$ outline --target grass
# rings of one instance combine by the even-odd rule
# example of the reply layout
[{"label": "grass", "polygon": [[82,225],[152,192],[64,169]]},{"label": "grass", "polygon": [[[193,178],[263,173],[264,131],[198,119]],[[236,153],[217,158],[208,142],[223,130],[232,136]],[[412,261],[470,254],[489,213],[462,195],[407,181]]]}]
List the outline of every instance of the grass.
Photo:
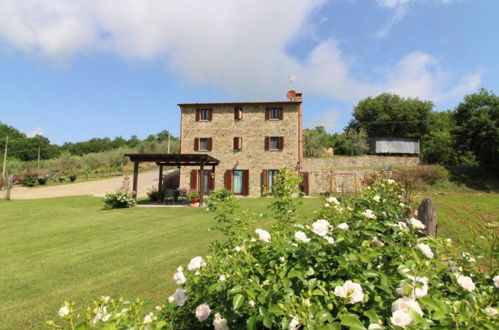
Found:
[{"label": "grass", "polygon": [[[452,183],[445,183],[443,184],[430,186],[424,191],[419,192],[415,199],[420,200],[425,197],[430,197],[437,209],[438,229],[438,236],[451,238],[460,250],[472,252],[480,254],[487,258],[481,263],[490,269],[498,266],[497,254],[498,242],[491,242],[480,236],[485,234],[483,227],[490,223],[494,223],[499,224],[499,194],[495,191],[484,191],[471,189],[464,185],[460,185]],[[496,255],[491,255],[491,248],[495,243]],[[498,226],[496,227],[495,234],[499,234]]]},{"label": "grass", "polygon": [[[56,312],[65,300],[73,300],[82,307],[96,296],[105,295],[118,296],[124,294],[129,300],[138,297],[151,300],[155,304],[163,303],[175,287],[171,277],[178,265],[185,265],[194,256],[207,254],[211,241],[221,238],[218,233],[206,231],[213,223],[210,213],[202,209],[188,208],[138,208],[106,211],[102,210],[102,199],[90,197],[66,197],[42,200],[0,201],[0,250],[2,254],[0,261],[0,313],[2,320],[0,328],[9,329],[44,328],[44,320],[56,318]],[[266,207],[270,199],[241,199],[242,207],[261,213],[268,213]],[[309,210],[318,207],[319,199],[305,199],[304,204],[300,209],[302,216],[311,217]],[[269,223],[268,217],[262,220]]]},{"label": "grass", "polygon": [[[171,277],[178,265],[185,265],[194,256],[208,254],[210,242],[221,237],[217,232],[207,232],[213,221],[209,213],[202,209],[190,208],[139,208],[102,211],[102,199],[90,197],[67,197],[39,200],[0,201],[0,250],[2,254],[0,261],[0,314],[2,318],[0,329],[44,328],[44,320],[56,318],[56,312],[64,300],[72,300],[82,307],[96,296],[105,295],[119,296],[124,295],[128,299],[139,297],[150,300],[154,304],[164,303],[175,287]],[[435,186],[418,194],[418,199],[428,196],[436,203],[439,223],[439,236],[452,238],[456,243],[458,249],[468,249],[471,236],[468,226],[478,229],[488,222],[497,221],[499,212],[499,194],[495,192],[485,192],[454,185]],[[269,199],[240,199],[241,206],[259,213],[268,214]],[[307,198],[299,210],[301,217],[310,219],[320,200],[316,198]],[[263,226],[269,226],[269,216],[262,218]],[[487,246],[483,241],[479,248],[484,250]]]}]

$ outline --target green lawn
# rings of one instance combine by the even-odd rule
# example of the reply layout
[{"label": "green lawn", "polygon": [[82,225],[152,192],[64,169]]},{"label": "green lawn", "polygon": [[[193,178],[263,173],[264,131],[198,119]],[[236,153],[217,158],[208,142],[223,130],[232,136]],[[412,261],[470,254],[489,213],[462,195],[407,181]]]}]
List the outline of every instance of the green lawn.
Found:
[{"label": "green lawn", "polygon": [[[207,231],[213,223],[211,214],[202,209],[188,208],[140,208],[106,211],[102,210],[102,199],[90,197],[68,197],[42,200],[0,201],[0,313],[1,317],[0,328],[9,329],[43,328],[45,319],[56,318],[56,312],[64,300],[73,300],[81,306],[100,295],[123,295],[130,300],[139,297],[149,300],[154,304],[163,303],[175,287],[171,277],[178,265],[185,265],[194,255],[207,255],[210,242],[221,237],[216,233]],[[481,192],[453,187],[447,187],[439,190],[435,188],[418,196],[422,197],[429,195],[436,204],[440,223],[439,232],[442,236],[452,238],[463,247],[467,246],[466,238],[470,236],[467,225],[477,227],[481,224],[498,220],[499,194]],[[270,199],[240,199],[242,206],[258,213],[268,213],[267,206]],[[303,218],[313,218],[313,212],[319,205],[319,198],[305,199],[300,211]],[[268,217],[264,217],[263,222],[268,224]]]},{"label": "green lawn", "polygon": [[[207,254],[211,241],[220,237],[217,233],[206,231],[213,223],[210,213],[202,209],[188,208],[138,208],[106,211],[102,210],[102,199],[90,197],[69,197],[42,200],[0,201],[0,250],[2,254],[0,260],[0,328],[8,329],[43,328],[45,319],[56,318],[56,312],[65,299],[75,301],[81,305],[99,295],[123,295],[130,300],[139,297],[150,300],[156,304],[163,303],[175,287],[171,277],[178,265],[186,265],[193,256]],[[249,208],[259,213],[268,213],[266,207],[270,199],[245,199],[240,201],[244,208]],[[320,203],[318,199],[307,199],[299,211],[305,216]]]}]

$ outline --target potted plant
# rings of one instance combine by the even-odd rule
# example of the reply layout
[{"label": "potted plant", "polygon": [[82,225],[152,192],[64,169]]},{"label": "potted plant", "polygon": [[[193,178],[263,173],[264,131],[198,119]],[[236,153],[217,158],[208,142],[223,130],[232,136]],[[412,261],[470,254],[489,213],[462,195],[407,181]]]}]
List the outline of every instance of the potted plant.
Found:
[{"label": "potted plant", "polygon": [[199,193],[195,190],[190,190],[188,194],[188,198],[190,198],[192,204],[193,203],[197,203],[199,200]]}]

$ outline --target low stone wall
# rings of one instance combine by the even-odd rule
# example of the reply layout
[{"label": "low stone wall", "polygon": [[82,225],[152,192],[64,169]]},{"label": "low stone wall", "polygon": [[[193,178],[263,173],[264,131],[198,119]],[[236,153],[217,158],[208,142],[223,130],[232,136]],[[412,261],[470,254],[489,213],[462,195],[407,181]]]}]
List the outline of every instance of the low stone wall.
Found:
[{"label": "low stone wall", "polygon": [[417,166],[422,164],[418,157],[377,156],[359,156],[357,157],[312,158],[305,158],[302,163],[301,172],[309,172],[309,181],[310,193],[313,194],[329,191],[333,188],[335,192],[355,192],[355,175],[333,175],[334,172],[343,172],[347,171],[356,174],[359,181],[368,174],[393,167]]}]

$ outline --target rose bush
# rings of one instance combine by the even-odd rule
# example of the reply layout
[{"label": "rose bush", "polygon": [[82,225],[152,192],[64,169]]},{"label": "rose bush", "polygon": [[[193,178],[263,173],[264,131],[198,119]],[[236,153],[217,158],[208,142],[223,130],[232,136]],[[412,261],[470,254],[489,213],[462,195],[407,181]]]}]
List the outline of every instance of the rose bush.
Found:
[{"label": "rose bush", "polygon": [[[286,214],[281,208],[275,221],[284,220],[269,231],[257,227],[239,232],[224,230],[231,237],[224,243],[215,243],[211,254],[204,257],[195,257],[188,264],[186,272],[180,265],[172,279],[179,287],[164,306],[158,306],[155,311],[137,316],[134,327],[146,329],[303,329],[385,329],[402,328],[425,329],[429,328],[448,329],[496,329],[499,278],[476,270],[468,255],[455,253],[447,240],[423,236],[423,225],[407,216],[407,207],[402,202],[400,187],[392,180],[386,180],[367,189],[361,198],[326,198],[322,208],[314,212],[311,221],[295,224],[295,213]],[[119,329],[130,321],[129,314],[120,312],[118,307],[106,307],[100,299],[100,305],[89,312],[83,327],[98,328],[106,324]],[[103,312],[102,306],[109,315],[105,323],[101,316],[97,322],[93,322],[97,314]],[[223,228],[228,219],[218,213],[219,225]],[[226,209],[221,198],[214,212]],[[72,306],[63,318],[72,320]]]},{"label": "rose bush", "polygon": [[114,193],[109,193],[105,195],[104,199],[105,209],[123,208],[127,208],[132,207],[136,205],[136,201],[134,197],[134,191],[118,191]]}]

